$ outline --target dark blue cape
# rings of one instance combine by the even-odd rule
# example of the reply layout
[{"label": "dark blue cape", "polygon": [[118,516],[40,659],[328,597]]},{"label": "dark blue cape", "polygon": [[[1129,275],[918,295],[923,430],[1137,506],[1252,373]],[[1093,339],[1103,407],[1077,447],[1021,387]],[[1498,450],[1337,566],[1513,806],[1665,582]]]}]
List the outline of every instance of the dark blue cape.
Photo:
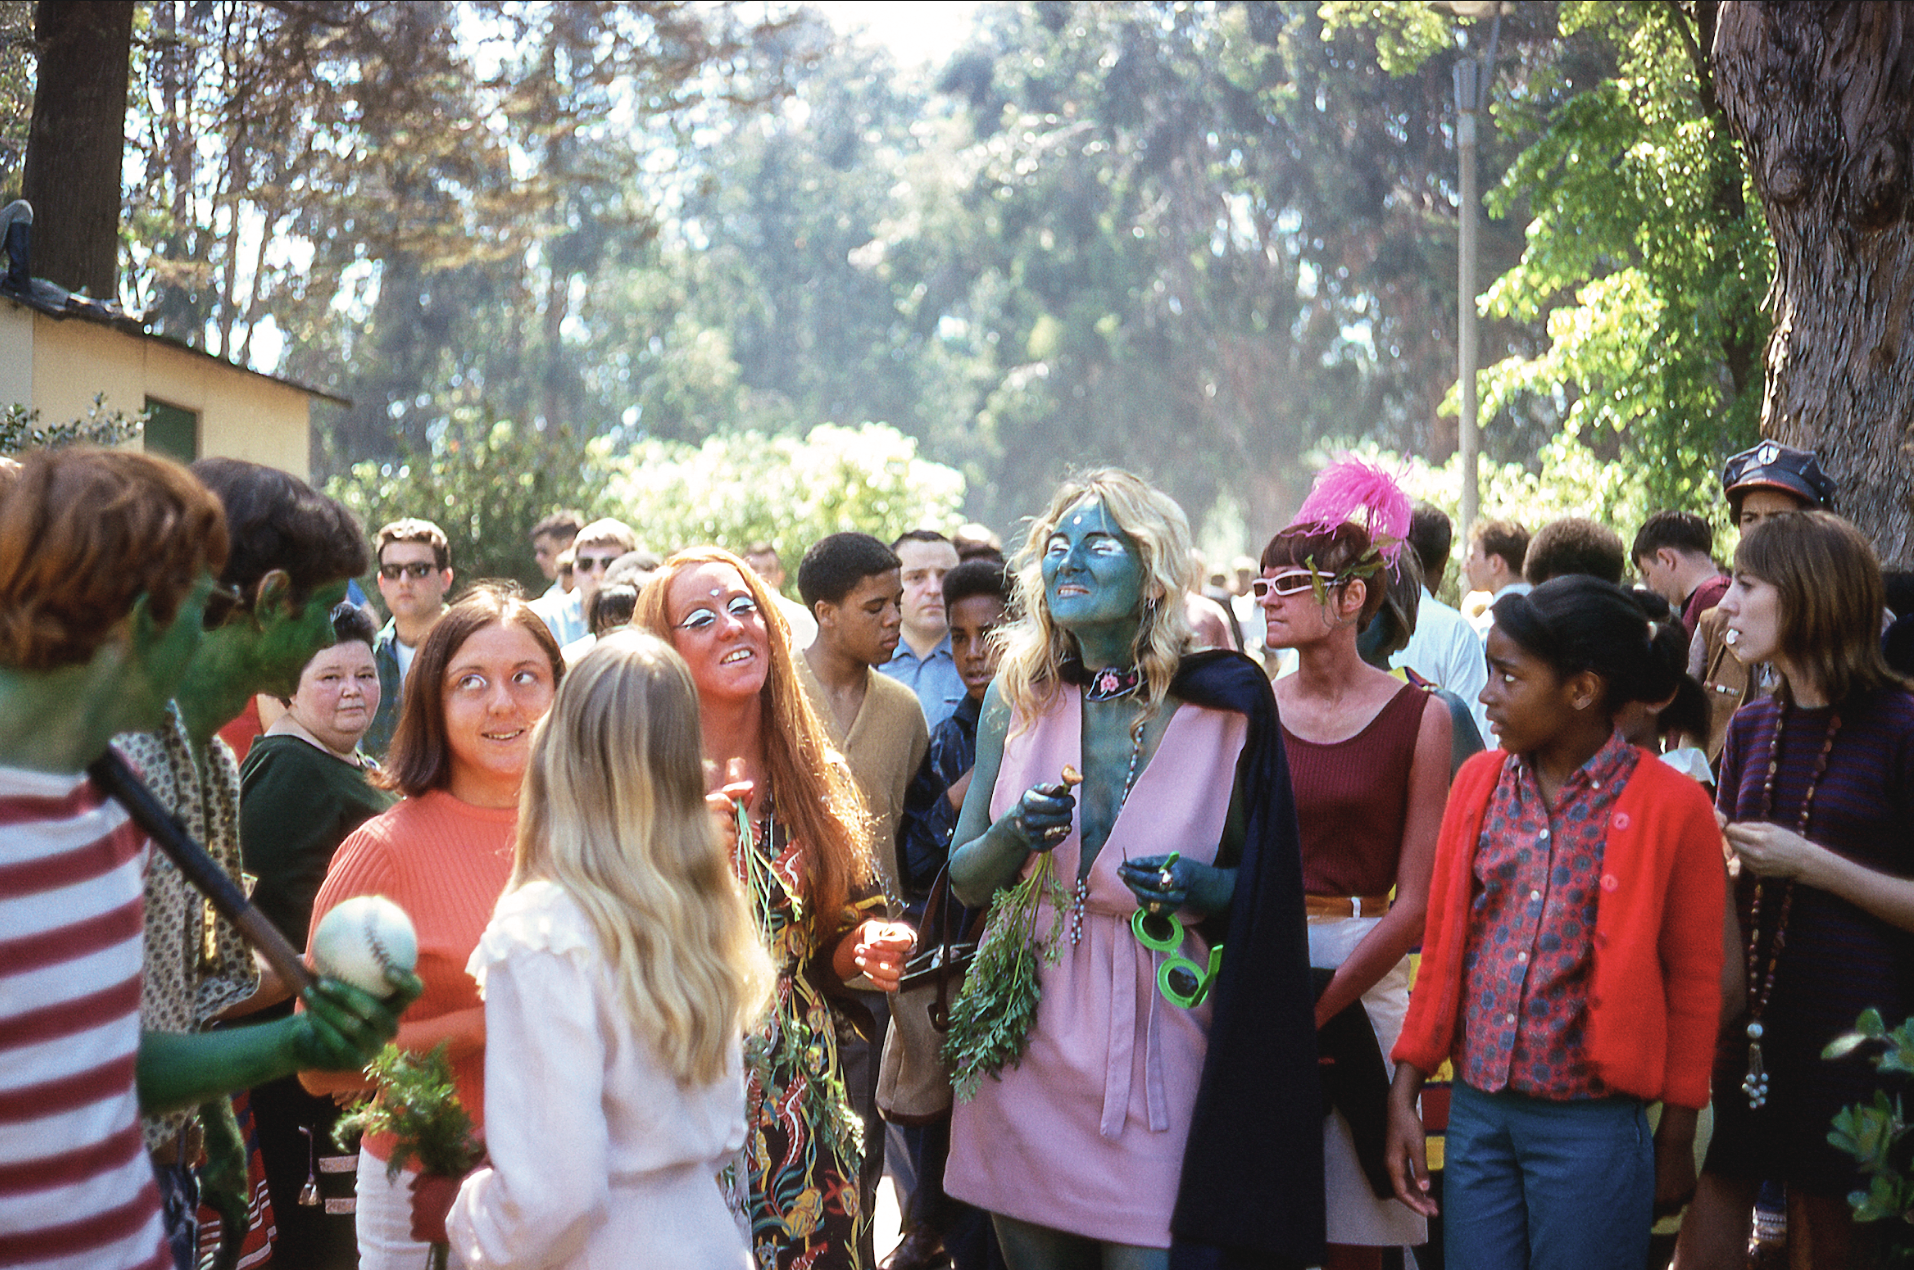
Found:
[{"label": "dark blue cape", "polygon": [[1319,1264],[1324,1252],[1323,1106],[1309,964],[1297,819],[1273,693],[1259,665],[1237,652],[1208,652],[1185,656],[1170,691],[1182,702],[1246,715],[1248,731],[1236,778],[1247,810],[1247,833],[1224,938],[1225,953],[1214,994],[1211,1030],[1172,1221],[1171,1270],[1282,1270]]}]

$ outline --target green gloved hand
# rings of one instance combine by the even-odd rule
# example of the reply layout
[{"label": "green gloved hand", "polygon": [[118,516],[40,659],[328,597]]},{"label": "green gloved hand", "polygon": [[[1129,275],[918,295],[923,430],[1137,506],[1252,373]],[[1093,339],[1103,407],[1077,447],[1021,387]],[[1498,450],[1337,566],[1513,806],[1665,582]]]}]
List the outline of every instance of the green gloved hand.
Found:
[{"label": "green gloved hand", "polygon": [[336,980],[322,979],[303,994],[306,1012],[269,1023],[200,1034],[142,1033],[136,1078],[142,1111],[152,1114],[209,1101],[302,1070],[356,1071],[362,1068],[396,1035],[401,1014],[423,992],[423,982],[409,972],[388,972],[394,992],[383,1000]]},{"label": "green gloved hand", "polygon": [[295,1026],[291,1044],[298,1070],[357,1070],[367,1065],[396,1034],[400,1015],[423,992],[423,983],[416,975],[403,971],[387,971],[395,992],[382,1000],[337,979],[322,978],[300,995],[306,1010],[284,1021]]}]

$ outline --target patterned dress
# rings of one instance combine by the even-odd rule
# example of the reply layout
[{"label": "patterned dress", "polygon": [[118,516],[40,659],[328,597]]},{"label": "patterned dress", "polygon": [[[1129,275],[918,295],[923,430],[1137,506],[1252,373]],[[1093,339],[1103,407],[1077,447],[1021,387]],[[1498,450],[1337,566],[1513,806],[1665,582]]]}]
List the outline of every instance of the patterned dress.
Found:
[{"label": "patterned dress", "polygon": [[755,921],[776,966],[775,988],[763,1025],[746,1040],[747,1138],[731,1187],[749,1222],[754,1255],[761,1270],[809,1270],[828,1267],[860,1270],[859,1237],[872,1215],[860,1210],[857,1180],[863,1156],[863,1127],[846,1091],[839,1045],[853,1027],[841,1001],[827,997],[822,986],[833,978],[828,959],[839,935],[883,902],[876,890],[857,895],[827,937],[811,936],[803,878],[803,846],[790,840],[784,824],[768,813],[741,836],[734,866],[750,897]]}]

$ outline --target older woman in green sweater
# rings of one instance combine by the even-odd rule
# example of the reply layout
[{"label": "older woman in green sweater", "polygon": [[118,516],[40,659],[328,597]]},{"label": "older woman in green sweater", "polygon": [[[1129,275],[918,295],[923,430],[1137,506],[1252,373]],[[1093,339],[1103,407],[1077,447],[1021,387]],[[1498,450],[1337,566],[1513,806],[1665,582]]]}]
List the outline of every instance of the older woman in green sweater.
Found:
[{"label": "older woman in green sweater", "polygon": [[[245,870],[257,878],[253,900],[296,948],[305,947],[313,902],[339,844],[359,825],[391,806],[396,799],[367,780],[372,764],[356,748],[376,712],[381,691],[372,651],[375,628],[361,609],[343,602],[332,613],[334,643],[309,660],[285,714],[252,746],[241,772],[241,844]],[[252,1103],[279,1233],[274,1262],[291,1270],[350,1270],[358,1259],[351,1214],[326,1211],[318,1189],[323,1178],[341,1199],[351,1195],[352,1168],[320,1173],[320,1158],[338,1156],[330,1135],[337,1110],[331,1099],[307,1094],[293,1076],[254,1089]],[[270,1008],[271,1014],[290,1011],[288,1002]]]}]

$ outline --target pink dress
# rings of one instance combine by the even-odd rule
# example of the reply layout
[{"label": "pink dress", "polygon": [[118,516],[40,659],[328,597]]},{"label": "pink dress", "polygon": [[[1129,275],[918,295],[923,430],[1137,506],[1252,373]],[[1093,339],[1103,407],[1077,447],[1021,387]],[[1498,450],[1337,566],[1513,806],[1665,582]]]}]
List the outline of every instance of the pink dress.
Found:
[{"label": "pink dress", "polygon": [[[1128,924],[1138,905],[1116,870],[1123,859],[1176,852],[1206,864],[1215,858],[1248,725],[1243,715],[1181,705],[1092,865],[1080,943],[1072,946],[1065,934],[1059,963],[1042,968],[1042,1001],[1021,1064],[985,1081],[974,1099],[955,1105],[945,1184],[948,1194],[988,1211],[1105,1242],[1165,1248],[1207,1042],[1210,1008],[1182,1009],[1162,999],[1154,982],[1163,955],[1139,945]],[[1057,781],[1064,764],[1082,767],[1080,693],[1067,688],[1033,728],[1008,738],[990,809],[994,822],[1033,784]],[[1066,888],[1076,876],[1081,842],[1076,829],[1054,852]],[[1180,953],[1203,966],[1208,946],[1191,928]],[[1038,932],[1050,931],[1054,912],[1046,903],[1038,914]]]}]

